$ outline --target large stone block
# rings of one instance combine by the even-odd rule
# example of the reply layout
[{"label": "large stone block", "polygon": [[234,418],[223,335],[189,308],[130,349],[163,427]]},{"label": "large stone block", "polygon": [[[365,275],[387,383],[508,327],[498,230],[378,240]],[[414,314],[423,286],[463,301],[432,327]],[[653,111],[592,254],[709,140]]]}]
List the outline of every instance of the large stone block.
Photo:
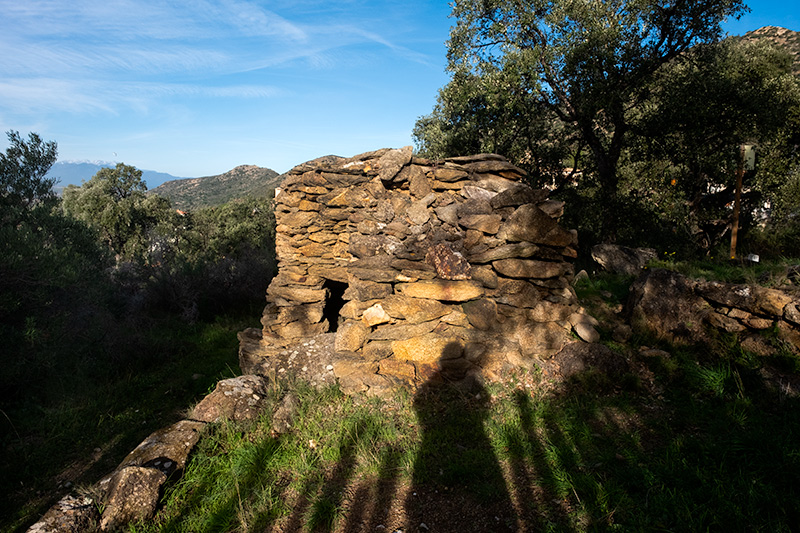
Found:
[{"label": "large stone block", "polygon": [[572,272],[572,265],[561,262],[555,262],[521,259],[503,259],[491,263],[498,273],[504,276],[512,278],[528,279],[530,278],[545,279],[559,277]]},{"label": "large stone block", "polygon": [[372,331],[368,336],[369,340],[395,340],[424,335],[433,331],[441,323],[437,320],[417,324],[401,323],[378,326],[376,330]]},{"label": "large stone block", "polygon": [[463,227],[480,231],[487,234],[496,234],[499,230],[502,222],[502,218],[500,215],[492,214],[477,214],[475,215],[464,215],[459,218],[459,224]]},{"label": "large stone block", "polygon": [[167,476],[159,469],[130,466],[121,469],[112,477],[107,494],[107,499],[100,523],[100,530],[105,531],[113,531],[135,520],[145,520],[153,517],[159,500],[160,490]]},{"label": "large stone block", "polygon": [[327,289],[315,289],[299,286],[277,286],[270,285],[267,291],[268,295],[274,298],[282,298],[286,300],[302,304],[319,302],[324,300],[328,293]]},{"label": "large stone block", "polygon": [[359,321],[347,321],[338,327],[335,340],[335,349],[338,351],[345,351],[354,352],[360,349],[366,340],[370,329],[366,325]]},{"label": "large stone block", "polygon": [[204,397],[194,408],[191,413],[190,418],[204,422],[217,422],[224,418],[238,421],[255,419],[262,411],[267,397],[266,382],[264,378],[254,375],[246,375],[223,380],[218,382],[213,392]]},{"label": "large stone block", "polygon": [[388,235],[366,235],[356,234],[351,237],[349,244],[349,252],[354,256],[361,258],[369,257],[381,254],[392,255],[402,246],[402,242],[395,237]]},{"label": "large stone block", "polygon": [[555,220],[533,204],[525,204],[516,209],[501,227],[497,235],[498,239],[514,242],[521,241],[554,246],[570,246],[575,238],[570,232],[560,227]]},{"label": "large stone block", "polygon": [[455,348],[462,349],[462,345],[459,339],[452,337],[444,337],[433,333],[421,336],[413,337],[406,339],[398,340],[392,343],[393,354],[394,358],[404,361],[412,361],[420,363],[431,364],[438,362],[443,356],[447,356],[449,352],[454,350]]},{"label": "large stone block", "polygon": [[406,320],[409,324],[416,324],[424,322],[428,322],[440,318],[448,313],[453,309],[449,306],[444,304],[437,300],[414,298],[397,295],[393,295],[386,298],[382,303],[383,309],[393,318]]},{"label": "large stone block", "polygon": [[384,298],[392,294],[392,286],[388,283],[380,283],[369,281],[355,279],[351,279],[350,283],[343,296],[347,300],[356,300],[363,301]]},{"label": "large stone block", "polygon": [[419,281],[415,283],[401,284],[396,284],[396,290],[399,294],[415,298],[420,298],[444,301],[463,302],[481,297],[484,293],[484,288],[480,283],[472,280],[464,281],[430,280],[428,281]]}]

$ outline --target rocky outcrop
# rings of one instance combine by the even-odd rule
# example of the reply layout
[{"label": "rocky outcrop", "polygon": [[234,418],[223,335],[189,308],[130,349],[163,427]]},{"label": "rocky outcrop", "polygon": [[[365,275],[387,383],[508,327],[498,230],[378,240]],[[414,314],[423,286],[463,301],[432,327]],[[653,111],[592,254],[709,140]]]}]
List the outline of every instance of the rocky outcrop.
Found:
[{"label": "rocky outcrop", "polygon": [[[547,191],[532,189],[520,181],[526,173],[500,156],[489,154],[432,161],[413,157],[410,146],[399,150],[384,149],[348,158],[323,158],[292,168],[278,190],[275,201],[278,273],[268,288],[261,332],[253,329],[240,333],[240,365],[246,373],[267,373],[272,359],[303,340],[335,331],[335,355],[329,365],[345,390],[377,393],[400,383],[416,387],[433,373],[445,370],[455,379],[510,366],[527,366],[556,354],[574,340],[573,328],[582,339],[596,340],[594,326],[580,307],[571,286],[577,234],[558,225],[564,203],[548,200]],[[471,359],[466,355],[490,351],[504,355],[504,362]]]},{"label": "rocky outcrop", "polygon": [[627,308],[633,328],[648,332],[674,343],[688,343],[703,342],[707,337],[707,327],[737,335],[745,347],[757,353],[768,352],[769,348],[756,333],[774,327],[781,338],[800,351],[800,295],[796,290],[780,290],[757,286],[692,280],[678,273],[654,268],[642,274],[632,286]]}]

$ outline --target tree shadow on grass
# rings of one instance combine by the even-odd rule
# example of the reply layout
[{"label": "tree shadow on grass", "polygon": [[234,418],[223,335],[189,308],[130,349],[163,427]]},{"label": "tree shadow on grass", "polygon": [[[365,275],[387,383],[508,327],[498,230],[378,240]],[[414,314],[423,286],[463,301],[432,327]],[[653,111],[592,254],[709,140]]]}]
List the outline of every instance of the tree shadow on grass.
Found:
[{"label": "tree shadow on grass", "polygon": [[378,435],[382,415],[363,411],[339,425],[327,444],[334,451],[311,466],[294,485],[284,463],[278,459],[280,439],[258,441],[238,458],[225,456],[238,452],[219,450],[213,459],[225,463],[218,480],[207,476],[197,487],[184,493],[183,509],[202,508],[209,492],[221,485],[227,490],[194,526],[176,517],[160,531],[376,531],[380,525],[391,531],[417,532],[544,531],[646,531],[751,530],[793,531],[800,522],[800,440],[800,399],[784,398],[765,388],[756,371],[685,357],[664,361],[654,358],[631,363],[652,380],[645,385],[629,374],[604,372],[589,365],[549,393],[519,385],[487,388],[478,384],[470,389],[447,381],[440,372],[419,389],[413,400],[419,439],[413,442],[413,470],[405,477],[405,445]]}]

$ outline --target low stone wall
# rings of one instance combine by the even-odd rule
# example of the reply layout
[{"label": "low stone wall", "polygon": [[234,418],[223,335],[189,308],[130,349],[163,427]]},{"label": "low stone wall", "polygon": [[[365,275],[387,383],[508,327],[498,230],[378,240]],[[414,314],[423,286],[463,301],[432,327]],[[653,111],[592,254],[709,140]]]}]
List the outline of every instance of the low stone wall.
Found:
[{"label": "low stone wall", "polygon": [[329,156],[292,168],[278,190],[275,202],[278,273],[269,286],[261,329],[241,333],[240,359],[244,373],[264,372],[265,361],[301,340],[334,331],[336,358],[332,365],[336,377],[361,376],[355,390],[380,389],[389,384],[417,385],[435,377],[457,380],[478,372],[491,379],[515,367],[531,368],[535,361],[550,357],[574,340],[573,331],[586,340],[596,340],[595,323],[580,307],[571,286],[577,234],[558,225],[564,203],[549,200],[546,190],[535,190],[520,182],[526,173],[498,155],[487,154],[436,161],[414,158],[410,147],[396,150],[384,149],[346,159]]},{"label": "low stone wall", "polygon": [[708,340],[707,327],[739,336],[743,347],[761,355],[768,355],[776,350],[758,332],[775,328],[779,337],[800,352],[800,293],[796,287],[783,290],[750,285],[730,284],[692,280],[678,273],[660,269],[653,269],[642,274],[632,286],[628,307],[631,325],[638,329],[647,331],[674,343],[694,343]]}]

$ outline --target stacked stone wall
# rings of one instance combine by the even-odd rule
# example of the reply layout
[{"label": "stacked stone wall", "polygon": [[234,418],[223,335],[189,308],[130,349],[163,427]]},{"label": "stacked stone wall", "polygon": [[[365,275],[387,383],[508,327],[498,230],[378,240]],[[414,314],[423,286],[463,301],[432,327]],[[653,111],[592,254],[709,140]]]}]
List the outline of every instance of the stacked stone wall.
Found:
[{"label": "stacked stone wall", "polygon": [[[573,331],[590,341],[595,335],[591,318],[580,308],[570,283],[574,272],[570,260],[576,257],[576,233],[558,225],[564,203],[548,199],[547,192],[524,185],[525,172],[498,155],[486,154],[435,161],[413,157],[410,147],[395,150],[385,149],[348,158],[326,157],[292,168],[276,193],[275,206],[278,273],[269,285],[261,332],[242,341],[243,360],[273,356],[305,338],[335,331],[336,373],[338,378],[366,374],[413,385],[437,377],[459,380],[470,374],[498,375],[514,367],[532,368],[538,359],[550,357],[575,339]],[[342,296],[342,307],[331,309],[336,296]]]}]

